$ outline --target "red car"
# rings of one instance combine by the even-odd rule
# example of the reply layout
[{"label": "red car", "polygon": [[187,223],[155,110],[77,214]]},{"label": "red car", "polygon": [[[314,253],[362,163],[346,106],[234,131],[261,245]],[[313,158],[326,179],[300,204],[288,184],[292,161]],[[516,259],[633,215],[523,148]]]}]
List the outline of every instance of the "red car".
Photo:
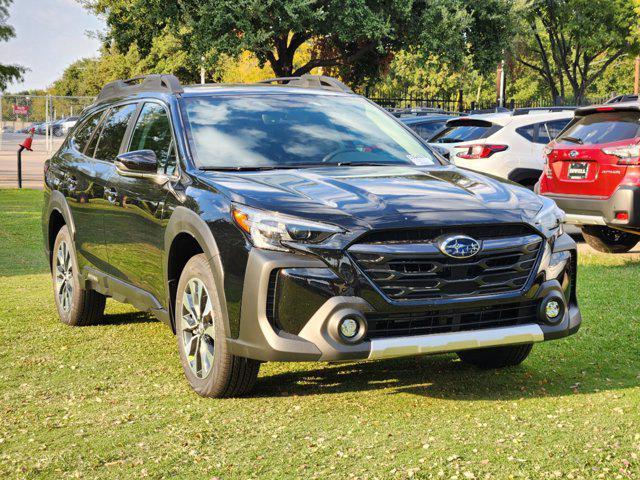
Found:
[{"label": "red car", "polygon": [[567,215],[567,222],[580,226],[587,243],[597,250],[612,253],[622,253],[631,250],[640,240],[640,101],[586,107],[576,110],[575,117],[553,142],[545,150],[547,160],[539,185],[539,193],[555,200],[557,204]]}]

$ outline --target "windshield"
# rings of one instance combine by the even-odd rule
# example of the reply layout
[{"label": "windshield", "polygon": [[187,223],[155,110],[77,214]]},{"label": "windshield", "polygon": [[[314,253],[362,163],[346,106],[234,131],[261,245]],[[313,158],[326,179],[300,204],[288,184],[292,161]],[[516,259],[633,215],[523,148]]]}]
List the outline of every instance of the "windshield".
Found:
[{"label": "windshield", "polygon": [[370,164],[434,165],[439,163],[428,149],[393,118],[361,97],[305,94],[269,94],[259,95],[223,96],[219,95],[186,97],[184,102],[192,149],[199,166],[203,168],[239,169],[246,168],[288,168],[313,165]]},{"label": "windshield", "polygon": [[639,137],[640,121],[640,112],[629,112],[619,111],[617,112],[606,112],[587,115],[583,117],[579,117],[567,127],[558,140],[587,145],[614,142],[633,139]]}]

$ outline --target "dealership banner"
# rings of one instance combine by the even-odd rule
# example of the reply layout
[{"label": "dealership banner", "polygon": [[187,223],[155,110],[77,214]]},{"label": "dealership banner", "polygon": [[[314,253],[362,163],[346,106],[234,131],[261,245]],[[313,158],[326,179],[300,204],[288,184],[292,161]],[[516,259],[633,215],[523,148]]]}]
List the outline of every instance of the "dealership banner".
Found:
[{"label": "dealership banner", "polygon": [[23,105],[13,105],[13,111],[14,115],[28,115],[29,113],[29,106]]}]

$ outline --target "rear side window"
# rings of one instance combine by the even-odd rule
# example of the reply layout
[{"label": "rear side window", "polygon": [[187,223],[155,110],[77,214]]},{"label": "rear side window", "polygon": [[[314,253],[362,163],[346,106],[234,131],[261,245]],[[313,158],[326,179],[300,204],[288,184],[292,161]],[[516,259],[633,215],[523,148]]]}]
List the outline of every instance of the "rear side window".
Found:
[{"label": "rear side window", "polygon": [[434,136],[430,141],[438,143],[453,143],[476,140],[488,137],[501,128],[490,123],[491,122],[470,120],[470,121],[464,123],[458,122],[448,126],[443,130]]},{"label": "rear side window", "polygon": [[535,137],[535,133],[537,124],[530,124],[532,125],[521,126],[523,127],[516,128],[516,132],[526,139],[532,142],[534,141]]},{"label": "rear side window", "polygon": [[109,111],[101,129],[95,150],[94,157],[98,159],[109,161],[113,161],[119,153],[120,147],[129,122],[137,107],[136,104],[130,104],[113,108]]},{"label": "rear side window", "polygon": [[532,124],[520,127],[516,129],[516,132],[528,140],[540,144],[546,144],[558,136],[558,135],[566,126],[569,123],[570,119],[563,119],[559,120],[556,120]]},{"label": "rear side window", "polygon": [[560,139],[570,137],[577,140],[583,144],[599,144],[633,139],[640,136],[640,112],[614,111],[590,114],[583,117],[578,117],[576,121],[569,126]]},{"label": "rear side window", "polygon": [[538,133],[536,143],[545,144],[556,138],[567,125],[571,119],[563,119],[561,120],[557,120],[545,122],[539,124]]},{"label": "rear side window", "polygon": [[164,107],[156,103],[146,103],[142,109],[132,134],[132,139],[129,151],[142,150],[146,149],[154,151],[158,160],[158,172],[171,174],[175,171],[176,161],[175,148],[169,119]]},{"label": "rear side window", "polygon": [[90,116],[75,132],[72,141],[73,147],[82,153],[90,140],[101,119],[104,112],[102,111]]}]

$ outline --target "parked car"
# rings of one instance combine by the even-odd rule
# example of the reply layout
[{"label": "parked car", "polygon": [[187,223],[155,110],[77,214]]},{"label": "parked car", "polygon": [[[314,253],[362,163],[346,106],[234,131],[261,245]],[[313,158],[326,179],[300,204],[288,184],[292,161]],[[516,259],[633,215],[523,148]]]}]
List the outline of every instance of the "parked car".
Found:
[{"label": "parked car", "polygon": [[562,229],[562,213],[552,201],[521,187],[458,168],[439,159],[420,138],[385,111],[352,92],[336,79],[308,75],[253,85],[182,86],[173,75],[156,75],[108,84],[46,166],[43,220],[44,247],[51,266],[55,303],[62,322],[75,327],[100,321],[107,297],[131,303],[165,321],[176,334],[178,350],[186,378],[199,395],[218,397],[246,394],[254,384],[261,361],[346,361],[387,358],[455,351],[462,360],[476,366],[496,368],[519,364],[528,356],[534,343],[574,334],[582,323],[575,292],[576,245]]},{"label": "parked car", "polygon": [[72,127],[76,124],[79,117],[77,116],[71,116],[73,117],[68,117],[60,119],[52,124],[52,132],[54,136],[61,137],[66,136]]},{"label": "parked car", "polygon": [[599,251],[621,253],[631,250],[640,240],[640,140],[640,101],[632,101],[580,108],[576,112],[576,117],[555,141],[551,142],[546,151],[547,165],[539,186],[540,193],[554,199],[559,206],[567,212],[567,222],[580,226],[588,244]]},{"label": "parked car", "polygon": [[39,123],[34,123],[32,126],[33,130],[34,128],[34,133],[38,135],[42,135],[45,134],[46,123],[45,122],[41,122]]},{"label": "parked car", "polygon": [[416,132],[421,138],[427,141],[439,132],[445,128],[447,121],[457,117],[453,115],[441,114],[430,114],[432,115],[408,116],[400,117],[400,121]]},{"label": "parked car", "polygon": [[458,166],[508,179],[532,189],[540,177],[544,167],[543,149],[569,122],[573,116],[573,109],[556,110],[552,109],[522,109],[511,112],[503,112],[475,115],[452,119],[447,122],[446,127],[429,140],[431,145]]}]

